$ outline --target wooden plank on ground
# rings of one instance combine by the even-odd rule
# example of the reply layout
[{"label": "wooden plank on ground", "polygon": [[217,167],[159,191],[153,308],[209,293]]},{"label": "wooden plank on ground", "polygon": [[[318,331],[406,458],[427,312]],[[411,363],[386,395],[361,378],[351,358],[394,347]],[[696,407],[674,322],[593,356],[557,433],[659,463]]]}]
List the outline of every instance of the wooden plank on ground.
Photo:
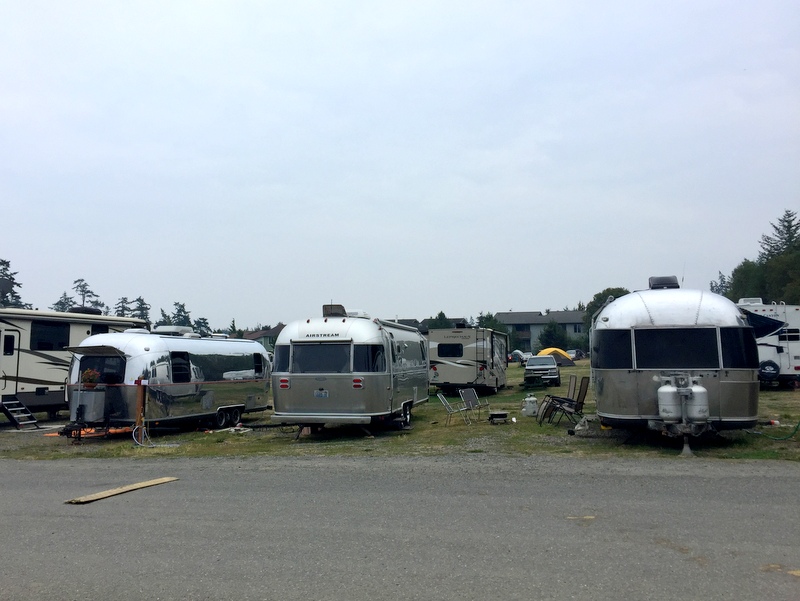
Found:
[{"label": "wooden plank on ground", "polygon": [[93,502],[102,499],[140,489],[178,480],[176,477],[164,477],[156,479],[128,485],[80,497],[65,501],[66,504],[84,504]]}]

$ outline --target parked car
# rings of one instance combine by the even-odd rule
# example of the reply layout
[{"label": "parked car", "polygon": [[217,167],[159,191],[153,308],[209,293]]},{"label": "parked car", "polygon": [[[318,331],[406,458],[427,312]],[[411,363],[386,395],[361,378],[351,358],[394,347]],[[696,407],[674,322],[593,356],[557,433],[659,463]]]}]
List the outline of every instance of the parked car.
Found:
[{"label": "parked car", "polygon": [[541,385],[549,386],[550,385],[560,386],[561,382],[560,373],[560,369],[553,355],[531,356],[525,364],[524,380],[523,384],[525,388]]},{"label": "parked car", "polygon": [[578,349],[572,349],[565,351],[573,361],[582,359],[586,358],[586,354],[582,350]]},{"label": "parked car", "polygon": [[524,365],[529,358],[533,356],[531,352],[524,352],[519,350],[515,350],[510,353],[509,357],[509,361],[513,361],[518,362],[523,365]]}]

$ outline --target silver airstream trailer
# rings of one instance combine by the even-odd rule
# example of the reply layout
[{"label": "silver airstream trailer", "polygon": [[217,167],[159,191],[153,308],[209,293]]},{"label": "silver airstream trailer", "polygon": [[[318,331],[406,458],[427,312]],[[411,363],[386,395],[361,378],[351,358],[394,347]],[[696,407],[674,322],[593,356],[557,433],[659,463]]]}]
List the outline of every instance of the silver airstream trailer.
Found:
[{"label": "silver airstream trailer", "polygon": [[756,424],[758,408],[758,356],[753,330],[740,310],[727,298],[705,291],[681,289],[675,277],[650,278],[650,289],[628,294],[607,303],[594,315],[591,336],[591,362],[598,416],[603,425],[626,428],[645,427],[672,435],[698,435],[708,431],[749,428]]},{"label": "silver airstream trailer", "polygon": [[67,390],[71,421],[93,425],[124,426],[133,424],[136,420],[138,394],[144,385],[144,420],[146,425],[157,426],[188,420],[208,420],[218,427],[237,423],[243,413],[267,409],[270,366],[266,351],[260,343],[248,340],[216,338],[202,338],[190,331],[176,331],[174,327],[168,334],[157,329],[152,333],[143,329],[131,329],[121,333],[103,334],[89,337],[72,349],[74,356],[70,369]]},{"label": "silver airstream trailer", "polygon": [[362,313],[347,313],[342,305],[324,305],[322,317],[296,321],[285,326],[276,340],[272,381],[274,412],[271,421],[280,424],[295,424],[317,428],[329,424],[367,424],[401,417],[407,424],[414,406],[428,400],[428,358],[426,341],[417,329],[394,322],[372,319]]}]

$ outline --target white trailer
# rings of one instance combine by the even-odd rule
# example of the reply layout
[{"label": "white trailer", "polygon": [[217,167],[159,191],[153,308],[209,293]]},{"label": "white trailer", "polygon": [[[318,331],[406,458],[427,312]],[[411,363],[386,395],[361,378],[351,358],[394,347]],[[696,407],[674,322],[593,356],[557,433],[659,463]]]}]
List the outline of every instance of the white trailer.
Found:
[{"label": "white trailer", "polygon": [[272,423],[322,428],[325,424],[368,424],[400,418],[408,424],[413,407],[428,400],[428,363],[427,342],[417,329],[394,322],[374,319],[360,312],[349,313],[340,305],[324,305],[323,316],[296,321],[285,326],[276,340],[272,381],[274,412]]},{"label": "white trailer", "polygon": [[0,310],[0,339],[2,346],[0,357],[0,391],[3,407],[9,409],[20,405],[31,412],[47,412],[52,418],[60,410],[66,410],[65,390],[71,355],[67,348],[76,345],[89,336],[109,332],[120,332],[126,329],[146,327],[146,322],[140,319],[105,316],[94,310],[78,307],[68,312],[43,311],[6,308]]},{"label": "white trailer", "polygon": [[508,362],[508,334],[486,328],[458,327],[454,329],[433,329],[429,331],[428,336],[430,351],[430,383],[446,393],[452,394],[463,388],[475,388],[487,393],[495,393],[507,384],[506,373]]},{"label": "white trailer", "polygon": [[[157,328],[153,333],[142,329],[132,329],[121,333],[103,334],[89,337],[73,348],[74,358],[69,371],[68,393],[71,422],[106,427],[132,426],[137,420],[139,393],[143,394],[144,422],[149,428],[192,421],[205,421],[219,427],[238,423],[243,413],[264,410],[268,405],[270,365],[265,348],[258,342],[240,339],[202,338],[194,333],[162,335]],[[93,370],[97,381],[87,385],[85,375],[88,370]]]},{"label": "white trailer", "polygon": [[800,306],[781,303],[763,303],[761,298],[741,298],[737,304],[741,309],[759,316],[774,320],[774,326],[766,328],[758,334],[757,340],[759,360],[759,378],[764,385],[776,384],[800,388]]}]

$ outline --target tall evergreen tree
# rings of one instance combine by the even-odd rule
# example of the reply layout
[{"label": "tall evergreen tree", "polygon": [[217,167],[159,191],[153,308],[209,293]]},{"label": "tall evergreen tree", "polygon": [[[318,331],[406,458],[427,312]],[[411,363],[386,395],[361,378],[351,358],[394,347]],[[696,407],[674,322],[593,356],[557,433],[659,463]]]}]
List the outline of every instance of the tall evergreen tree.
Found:
[{"label": "tall evergreen tree", "polygon": [[770,222],[773,232],[772,237],[766,234],[762,235],[760,243],[761,251],[758,258],[759,263],[763,263],[775,257],[785,253],[800,249],[800,223],[795,212],[787,209],[784,213],[778,220],[777,224]]},{"label": "tall evergreen tree", "polygon": [[21,284],[16,280],[17,272],[12,272],[10,268],[10,261],[0,259],[0,307],[7,307],[31,309],[32,305],[23,302],[19,294],[15,288],[20,288]]}]

